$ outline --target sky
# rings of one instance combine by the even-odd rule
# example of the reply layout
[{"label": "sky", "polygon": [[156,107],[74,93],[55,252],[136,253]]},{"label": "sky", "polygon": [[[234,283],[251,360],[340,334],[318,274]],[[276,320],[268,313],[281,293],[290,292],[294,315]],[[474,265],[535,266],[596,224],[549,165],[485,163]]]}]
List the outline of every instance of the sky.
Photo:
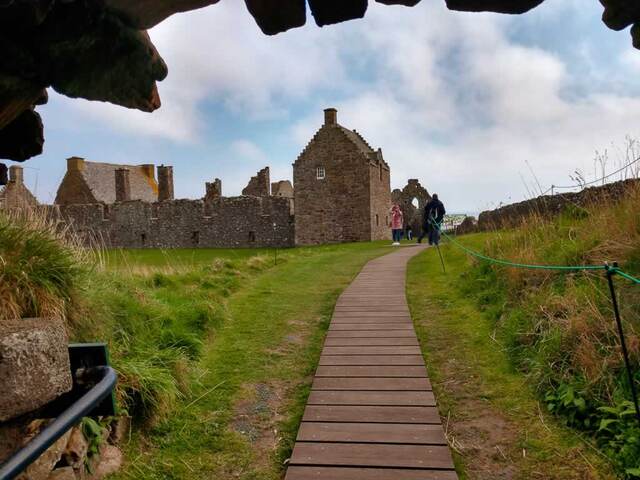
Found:
[{"label": "sky", "polygon": [[45,153],[25,163],[25,181],[42,202],[51,203],[70,156],[115,163],[173,165],[176,198],[202,198],[205,182],[221,177],[224,196],[238,195],[255,171],[270,165],[272,181],[292,178],[292,164],[323,121],[323,108],[337,107],[339,124],[359,131],[374,148],[382,148],[385,160],[390,164],[392,188],[402,188],[409,178],[418,178],[428,191],[438,193],[450,212],[472,213],[528,198],[539,189],[571,183],[570,175],[578,169],[588,180],[597,176],[596,152],[608,152],[607,172],[624,162],[626,137],[640,138],[640,51],[633,49],[628,31],[613,32],[601,23],[602,7],[595,0],[549,0],[524,16],[450,12],[441,1],[423,1],[415,7],[385,6],[371,1],[365,18],[319,29],[309,14],[306,26],[271,37],[263,35],[240,0],[226,0],[205,9],[171,17],[149,32],[169,68],[169,77],[158,85],[163,107],[150,114],[103,103],[67,98],[50,91],[49,104],[38,108],[45,123]]}]

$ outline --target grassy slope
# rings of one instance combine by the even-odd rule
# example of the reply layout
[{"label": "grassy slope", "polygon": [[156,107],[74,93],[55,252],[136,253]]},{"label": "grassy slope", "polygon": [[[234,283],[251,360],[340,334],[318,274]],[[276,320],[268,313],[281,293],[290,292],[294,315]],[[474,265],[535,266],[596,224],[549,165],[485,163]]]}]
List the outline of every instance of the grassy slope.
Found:
[{"label": "grassy slope", "polygon": [[[474,300],[460,290],[460,276],[469,269],[469,262],[463,253],[451,247],[442,247],[448,270],[443,276],[435,250],[429,250],[410,262],[408,277],[408,298],[439,403],[441,414],[445,417],[450,441],[458,452],[454,455],[461,478],[509,478],[530,479],[611,478],[611,467],[579,439],[576,434],[542,413],[541,407],[523,375],[515,371],[490,321],[479,310]],[[465,237],[465,241],[476,247],[483,244],[483,236]]]},{"label": "grassy slope", "polygon": [[281,462],[288,455],[302,411],[325,331],[337,296],[369,259],[389,251],[380,244],[353,244],[312,249],[297,249],[286,252],[284,262],[257,275],[243,278],[243,284],[226,300],[225,317],[219,327],[211,331],[201,358],[190,377],[189,394],[180,400],[170,415],[161,419],[143,436],[138,434],[127,448],[129,460],[120,478],[156,478],[277,479],[281,474]]}]

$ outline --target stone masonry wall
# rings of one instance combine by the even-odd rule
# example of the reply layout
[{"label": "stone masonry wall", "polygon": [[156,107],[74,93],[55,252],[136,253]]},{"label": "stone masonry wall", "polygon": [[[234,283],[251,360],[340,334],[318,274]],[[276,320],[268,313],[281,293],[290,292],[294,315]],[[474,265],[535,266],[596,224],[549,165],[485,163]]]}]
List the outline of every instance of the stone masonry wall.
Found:
[{"label": "stone masonry wall", "polygon": [[119,202],[111,205],[95,204],[56,206],[49,207],[53,214],[72,224],[75,231],[85,238],[86,243],[98,240],[108,247],[142,248],[253,247],[288,247],[294,245],[294,226],[288,199],[272,197],[242,197],[219,198],[206,202],[202,200],[177,200],[151,203],[140,201]]},{"label": "stone masonry wall", "polygon": [[386,240],[391,239],[390,216],[391,201],[390,190],[390,169],[381,162],[369,163],[370,186],[371,236],[371,240]]},{"label": "stone masonry wall", "polygon": [[631,179],[594,187],[590,187],[578,192],[542,196],[529,200],[509,205],[494,210],[481,212],[478,219],[478,230],[488,230],[496,228],[506,228],[516,226],[532,214],[536,214],[545,217],[552,217],[571,207],[587,207],[596,202],[604,208],[612,203],[621,199],[629,189],[640,186],[640,179]]},{"label": "stone masonry wall", "polygon": [[248,184],[242,191],[242,195],[256,196],[261,197],[270,195],[270,189],[271,185],[270,180],[270,172],[269,167],[266,167],[261,170],[254,176],[250,180]]},{"label": "stone masonry wall", "polygon": [[[296,244],[304,245],[371,240],[371,219],[368,180],[369,172],[368,161],[351,141],[347,138],[338,125],[324,125],[315,135],[308,146],[298,158],[294,165],[294,196],[296,231]],[[324,167],[325,179],[316,179],[318,167]]]}]

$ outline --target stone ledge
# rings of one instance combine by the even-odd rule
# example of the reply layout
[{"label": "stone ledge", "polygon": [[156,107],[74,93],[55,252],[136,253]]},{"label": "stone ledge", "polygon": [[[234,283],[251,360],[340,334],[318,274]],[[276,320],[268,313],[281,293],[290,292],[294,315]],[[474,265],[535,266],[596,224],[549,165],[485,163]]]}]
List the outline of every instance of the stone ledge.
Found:
[{"label": "stone ledge", "polygon": [[4,421],[34,410],[46,404],[72,388],[72,381],[68,353],[68,342],[64,324],[61,320],[49,319],[20,319],[0,322],[0,383],[4,392],[0,397],[0,421]]}]

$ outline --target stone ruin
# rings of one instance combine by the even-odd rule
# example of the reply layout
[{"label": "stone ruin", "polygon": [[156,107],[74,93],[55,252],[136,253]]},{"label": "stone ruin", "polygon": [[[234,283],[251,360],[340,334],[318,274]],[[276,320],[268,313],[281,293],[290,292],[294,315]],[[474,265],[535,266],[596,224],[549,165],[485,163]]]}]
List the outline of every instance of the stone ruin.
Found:
[{"label": "stone ruin", "polygon": [[411,227],[414,237],[422,233],[423,223],[422,213],[425,206],[431,198],[428,192],[420,183],[418,179],[409,179],[407,184],[402,190],[398,189],[394,189],[391,194],[392,203],[399,205],[403,213],[404,219],[404,228]]},{"label": "stone ruin", "polygon": [[[157,182],[153,164],[125,165],[91,162],[79,157],[72,157],[67,160],[67,171],[58,189],[54,205],[41,206],[49,215],[73,226],[73,230],[89,244],[128,248],[259,247],[288,247],[294,245],[294,222],[292,206],[293,189],[288,181],[275,182],[276,187],[272,195],[268,167],[260,171],[249,183],[240,197],[226,197],[222,195],[222,181],[216,178],[213,182],[207,182],[204,197],[196,200],[174,198],[173,167],[161,165],[157,167]],[[0,193],[0,206],[9,209],[21,209],[38,206],[37,201],[23,183],[21,167],[11,166],[11,180]]]}]

